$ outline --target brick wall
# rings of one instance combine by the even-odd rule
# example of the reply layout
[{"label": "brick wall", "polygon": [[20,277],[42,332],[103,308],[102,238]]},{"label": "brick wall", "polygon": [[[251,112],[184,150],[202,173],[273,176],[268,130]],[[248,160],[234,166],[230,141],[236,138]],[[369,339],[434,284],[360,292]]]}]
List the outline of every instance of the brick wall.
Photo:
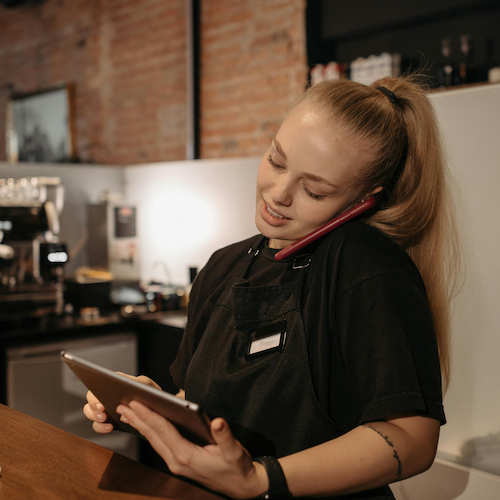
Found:
[{"label": "brick wall", "polygon": [[[186,139],[185,2],[181,0],[47,0],[44,4],[13,9],[0,8],[0,112],[2,117],[11,94],[33,92],[67,82],[74,82],[76,151],[80,160],[114,164],[124,164],[185,159]],[[305,0],[201,0],[201,157],[242,156],[260,154],[265,150],[289,104],[302,92],[306,82],[304,19]],[[5,160],[5,122],[0,119],[0,160]]]},{"label": "brick wall", "polygon": [[200,82],[201,132],[200,151],[203,158],[235,156],[260,155],[266,150],[290,104],[302,93],[307,83],[306,45],[305,34],[305,0],[201,0],[201,77]]}]

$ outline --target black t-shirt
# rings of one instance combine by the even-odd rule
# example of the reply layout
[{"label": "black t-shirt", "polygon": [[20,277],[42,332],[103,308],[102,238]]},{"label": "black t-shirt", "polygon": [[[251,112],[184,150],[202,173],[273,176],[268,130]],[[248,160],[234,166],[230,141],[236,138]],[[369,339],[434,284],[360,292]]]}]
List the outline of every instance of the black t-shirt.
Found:
[{"label": "black t-shirt", "polygon": [[[303,251],[312,252],[303,299],[303,315],[308,346],[311,374],[317,397],[325,412],[346,432],[360,424],[398,415],[411,414],[423,415],[445,422],[442,400],[440,367],[433,323],[423,283],[417,269],[406,252],[379,231],[362,221],[351,221]],[[255,249],[263,236],[259,235],[215,252],[193,283],[188,310],[188,322],[178,355],[171,369],[175,384],[182,388],[187,368],[216,302],[234,274],[242,277],[248,262],[247,255],[249,248]],[[292,270],[293,256],[279,263],[273,258],[277,250],[265,246],[251,267],[249,278],[250,286],[270,286],[292,280],[296,271]]]}]

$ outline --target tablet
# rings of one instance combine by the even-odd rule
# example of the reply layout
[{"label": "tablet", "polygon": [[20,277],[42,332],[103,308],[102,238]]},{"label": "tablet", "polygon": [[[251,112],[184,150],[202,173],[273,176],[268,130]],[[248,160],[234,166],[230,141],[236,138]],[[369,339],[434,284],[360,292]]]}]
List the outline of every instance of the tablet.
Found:
[{"label": "tablet", "polygon": [[116,413],[116,408],[121,404],[127,405],[133,400],[138,401],[169,420],[179,431],[183,436],[196,444],[203,445],[214,443],[210,430],[210,419],[202,409],[195,403],[181,399],[169,393],[125,377],[111,370],[65,351],[61,351],[60,357],[90,391],[92,391],[104,406],[108,415],[107,421],[113,424],[114,428],[133,433],[139,436],[143,437],[136,429],[120,421],[120,415]]}]

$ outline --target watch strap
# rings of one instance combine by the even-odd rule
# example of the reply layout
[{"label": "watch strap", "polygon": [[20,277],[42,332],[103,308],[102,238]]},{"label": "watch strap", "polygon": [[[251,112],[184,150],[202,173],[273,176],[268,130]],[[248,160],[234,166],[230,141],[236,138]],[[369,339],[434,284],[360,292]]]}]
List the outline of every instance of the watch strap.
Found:
[{"label": "watch strap", "polygon": [[253,459],[262,464],[267,472],[269,483],[268,491],[261,496],[261,499],[266,500],[272,500],[276,499],[289,498],[291,497],[283,471],[278,461],[275,457],[267,456],[264,456]]}]

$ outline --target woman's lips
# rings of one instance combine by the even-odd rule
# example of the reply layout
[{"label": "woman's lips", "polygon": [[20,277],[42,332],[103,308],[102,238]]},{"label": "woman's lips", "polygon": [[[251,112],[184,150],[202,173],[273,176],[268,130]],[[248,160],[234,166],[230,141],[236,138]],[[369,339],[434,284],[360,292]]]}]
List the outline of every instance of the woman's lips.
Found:
[{"label": "woman's lips", "polygon": [[[291,219],[284,216],[275,211],[268,206],[265,201],[262,201],[261,210],[261,216],[264,221],[268,224],[274,227],[278,227],[288,223]],[[273,212],[271,214],[270,210]]]}]

